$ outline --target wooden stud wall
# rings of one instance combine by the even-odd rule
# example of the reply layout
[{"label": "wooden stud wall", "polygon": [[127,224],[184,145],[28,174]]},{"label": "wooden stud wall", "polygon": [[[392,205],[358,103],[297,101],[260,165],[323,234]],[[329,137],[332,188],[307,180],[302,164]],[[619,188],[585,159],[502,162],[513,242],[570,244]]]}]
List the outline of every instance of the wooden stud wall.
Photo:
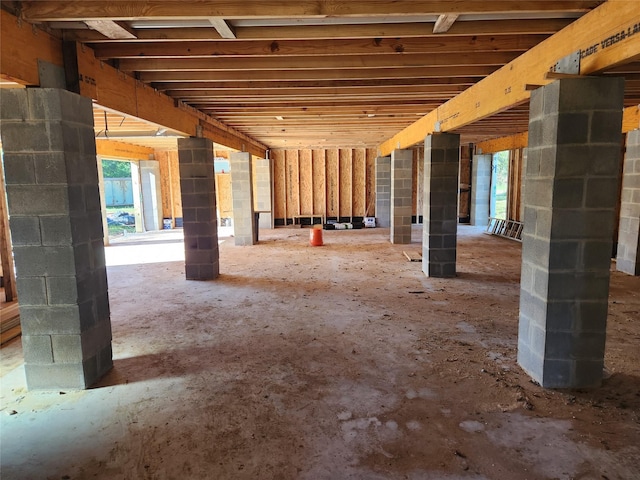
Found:
[{"label": "wooden stud wall", "polygon": [[508,219],[516,221],[523,221],[521,217],[522,187],[523,161],[523,148],[509,150],[509,179],[507,213]]},{"label": "wooden stud wall", "polygon": [[375,149],[359,149],[271,150],[274,173],[274,217],[281,224],[289,224],[298,223],[297,219],[308,217],[338,218],[349,219],[375,215]]},{"label": "wooden stud wall", "polygon": [[470,203],[471,173],[471,159],[473,150],[470,145],[462,145],[460,152],[459,192],[459,220],[469,222],[470,220]]}]

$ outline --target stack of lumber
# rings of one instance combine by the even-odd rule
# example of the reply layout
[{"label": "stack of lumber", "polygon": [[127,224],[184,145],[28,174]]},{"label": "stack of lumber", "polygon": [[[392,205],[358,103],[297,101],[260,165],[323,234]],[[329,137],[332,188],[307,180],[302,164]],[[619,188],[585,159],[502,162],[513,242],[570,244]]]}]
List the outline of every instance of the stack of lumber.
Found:
[{"label": "stack of lumber", "polygon": [[21,331],[20,325],[19,306],[17,301],[5,303],[0,304],[0,343],[3,344],[20,335]]}]

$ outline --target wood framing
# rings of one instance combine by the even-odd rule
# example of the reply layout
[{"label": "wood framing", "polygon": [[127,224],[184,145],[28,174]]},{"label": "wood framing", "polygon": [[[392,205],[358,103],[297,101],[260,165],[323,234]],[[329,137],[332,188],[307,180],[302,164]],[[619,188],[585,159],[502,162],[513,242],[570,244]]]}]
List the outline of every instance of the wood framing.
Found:
[{"label": "wood framing", "polygon": [[96,139],[96,154],[103,157],[132,160],[149,160],[150,156],[154,154],[154,149],[150,148],[112,140]]},{"label": "wood framing", "polygon": [[[347,2],[338,2],[331,0],[301,0],[290,2],[284,2],[276,0],[233,0],[222,2],[211,0],[203,0],[189,4],[190,16],[206,18],[216,17],[227,18],[239,18],[255,16],[260,10],[270,17],[333,16],[404,15],[439,15],[443,13],[489,13],[521,11],[584,11],[599,5],[600,0],[559,0],[544,2],[525,0],[514,2],[510,0],[465,0],[461,1],[439,0],[426,2],[411,0],[398,0],[391,2],[384,0],[351,0]],[[184,2],[173,2],[158,0],[151,0],[143,2],[114,1],[108,2],[71,2],[64,0],[39,0],[24,3],[23,15],[30,21],[72,20],[109,18],[122,20],[141,18],[159,19],[184,16]]]},{"label": "wood framing", "polygon": [[[478,153],[487,154],[516,149],[526,148],[528,144],[528,132],[523,132],[518,134],[492,139],[480,142],[475,145]],[[640,129],[640,105],[624,108],[623,115],[622,134],[636,129]]]},{"label": "wood framing", "polygon": [[[586,52],[581,60],[580,71],[583,75],[597,73],[609,67],[640,58],[640,37],[633,33],[640,20],[640,11],[636,2],[619,0],[612,0],[603,4],[503,67],[456,97],[442,105],[382,144],[379,149],[381,155],[387,155],[396,148],[405,148],[423,140],[425,136],[436,131],[451,131],[455,130],[524,102],[529,98],[531,92],[526,89],[527,84],[544,85],[550,82],[545,75],[557,61],[578,50]],[[601,46],[592,49],[595,44]]]},{"label": "wood framing", "polygon": [[[218,143],[263,157],[266,153],[266,146],[203,113],[185,105],[176,105],[175,100],[155,90],[114,68],[96,59],[91,49],[78,43],[73,43],[64,50],[67,54],[67,62],[75,60],[77,64],[78,79],[67,78],[67,83],[75,84],[79,94],[91,98],[101,105],[175,130],[189,136],[197,136],[201,127],[203,135]],[[0,43],[2,59],[0,63],[0,72],[4,77],[25,85],[40,85],[38,66],[40,60],[62,67],[64,63],[62,42],[45,32],[25,23],[3,10],[0,15],[2,25]]]},{"label": "wood framing", "polygon": [[8,213],[5,188],[3,167],[0,161],[0,265],[2,273],[6,302],[10,302],[17,299],[16,280],[13,262],[13,257],[10,236]]},{"label": "wood framing", "polygon": [[525,147],[528,145],[528,132],[523,132],[515,135],[507,136],[480,142],[475,145],[478,154],[487,154],[496,153],[502,151],[517,149]]},{"label": "wood framing", "polygon": [[270,151],[274,169],[274,199],[273,212],[278,224],[283,225],[298,223],[301,218],[318,218],[351,219],[375,215],[375,150],[362,148],[343,148],[341,149],[291,149]]},{"label": "wood framing", "polygon": [[407,54],[433,54],[456,53],[462,50],[469,52],[486,52],[505,51],[524,52],[549,36],[530,33],[530,35],[503,35],[495,37],[489,36],[456,36],[449,38],[443,43],[440,38],[429,37],[381,39],[376,42],[360,39],[337,39],[261,41],[224,41],[140,42],[97,44],[94,48],[96,58],[102,59],[115,58],[134,58],[138,59],[188,57],[211,58],[214,51],[216,58],[225,57],[257,55],[268,57],[319,55],[325,56],[328,50],[336,55]]},{"label": "wood framing", "polygon": [[[271,40],[276,39],[286,40],[344,38],[352,39],[361,38],[398,38],[438,36],[443,37],[478,35],[494,36],[520,34],[552,34],[560,30],[570,23],[572,19],[555,18],[530,19],[490,20],[473,22],[455,23],[445,34],[432,34],[435,22],[370,24],[329,25],[277,26],[256,26],[234,28],[238,40]],[[137,38],[141,41],[153,41],[166,42],[189,41],[218,40],[222,38],[216,30],[203,28],[151,28],[137,30]],[[90,30],[74,30],[71,37],[78,41],[91,43],[114,42],[98,32]]]},{"label": "wood framing", "polygon": [[[330,56],[296,56],[294,63],[289,58],[277,57],[264,57],[182,58],[167,59],[163,58],[125,58],[120,61],[119,68],[126,72],[136,71],[140,72],[159,71],[213,71],[250,69],[251,70],[283,70],[377,68],[402,67],[422,67],[425,63],[424,54],[416,54],[410,53],[401,55],[339,55],[334,57]],[[467,53],[452,53],[434,54],[429,57],[429,66],[449,66],[476,65],[480,66],[503,65],[516,57],[518,52],[505,52]]]},{"label": "wood framing", "polygon": [[640,129],[640,105],[635,106],[624,108],[623,117],[623,121],[622,130],[624,134],[637,129]]}]

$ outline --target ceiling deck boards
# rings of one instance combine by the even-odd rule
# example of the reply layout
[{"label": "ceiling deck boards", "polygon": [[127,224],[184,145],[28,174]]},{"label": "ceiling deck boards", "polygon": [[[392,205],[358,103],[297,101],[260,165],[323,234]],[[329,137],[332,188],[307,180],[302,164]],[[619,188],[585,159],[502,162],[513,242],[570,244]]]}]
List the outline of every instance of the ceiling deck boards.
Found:
[{"label": "ceiling deck boards", "polygon": [[[19,6],[22,20],[39,24],[65,40],[80,42],[100,60],[173,99],[179,108],[193,107],[270,148],[302,147],[333,148],[359,146],[376,147],[450,100],[454,99],[505,65],[603,4],[605,0],[395,0],[227,0],[223,1],[133,0],[78,2],[44,0],[12,3]],[[526,131],[528,119],[528,102],[521,103],[456,130],[466,143]],[[629,62],[605,71],[628,77],[625,106],[640,103],[640,62]],[[139,142],[138,132],[157,137],[156,125],[137,124],[128,117],[116,128],[117,115],[108,114],[108,130]],[[450,14],[447,32],[434,33],[435,20]]]}]

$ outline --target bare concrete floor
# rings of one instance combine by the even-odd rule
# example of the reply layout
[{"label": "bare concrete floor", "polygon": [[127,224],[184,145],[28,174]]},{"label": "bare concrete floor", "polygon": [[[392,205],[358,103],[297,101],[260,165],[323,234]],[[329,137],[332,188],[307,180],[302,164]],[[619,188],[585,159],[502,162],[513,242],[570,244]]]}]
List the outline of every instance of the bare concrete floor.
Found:
[{"label": "bare concrete floor", "polygon": [[108,247],[115,367],[97,388],[86,391],[27,392],[19,340],[2,349],[1,423],[1,479],[448,479],[640,479],[640,279],[612,272],[606,365],[611,375],[600,389],[589,391],[549,391],[534,385],[516,364],[520,244],[482,234],[478,228],[459,227],[459,277],[445,280],[425,278],[420,263],[407,262],[402,250],[419,251],[421,230],[416,226],[412,246],[390,245],[387,229],[324,232],[325,247],[310,247],[308,230],[286,229],[260,232],[260,245],[237,248],[229,238],[221,244],[221,278],[210,282],[185,281],[179,232],[164,232]]}]

